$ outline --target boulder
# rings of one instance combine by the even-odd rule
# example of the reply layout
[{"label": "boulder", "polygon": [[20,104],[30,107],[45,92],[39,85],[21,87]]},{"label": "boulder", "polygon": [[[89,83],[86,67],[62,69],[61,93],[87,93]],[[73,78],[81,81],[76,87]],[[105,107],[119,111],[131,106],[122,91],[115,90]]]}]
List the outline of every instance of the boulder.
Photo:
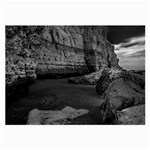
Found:
[{"label": "boulder", "polygon": [[106,91],[102,96],[103,99],[108,100],[112,108],[115,108],[117,110],[121,110],[125,108],[145,103],[145,94],[144,90],[140,88],[141,87],[131,81],[125,81],[125,80],[121,78],[112,82],[111,84]]},{"label": "boulder", "polygon": [[84,115],[88,113],[88,110],[82,109],[80,109],[78,110],[68,106],[67,106],[60,111],[56,110],[56,111],[47,110],[43,110],[33,109],[33,110],[29,112],[27,124],[32,125],[45,125],[52,124],[50,125],[55,124],[57,125],[62,124],[69,124],[71,120],[80,116]]},{"label": "boulder", "polygon": [[[100,107],[101,113],[103,117],[103,121],[107,124],[119,124],[118,119],[118,113],[127,108],[134,107],[141,105],[145,106],[145,90],[141,88],[140,84],[136,84],[136,83],[130,80],[127,80],[123,78],[119,78],[111,82],[106,91],[101,95],[101,99],[103,99],[103,102],[101,106]],[[137,119],[132,118],[129,122],[129,124],[131,123],[132,125],[132,119],[135,124],[139,124],[137,123],[145,117],[140,117],[142,118],[135,118]],[[122,124],[126,124],[125,122]],[[134,110],[133,113],[135,112],[136,113]],[[122,116],[121,118],[123,118]]]},{"label": "boulder", "polygon": [[140,106],[136,106],[130,107],[121,111],[119,111],[117,112],[118,124],[125,125],[145,125],[145,105],[138,105]]}]

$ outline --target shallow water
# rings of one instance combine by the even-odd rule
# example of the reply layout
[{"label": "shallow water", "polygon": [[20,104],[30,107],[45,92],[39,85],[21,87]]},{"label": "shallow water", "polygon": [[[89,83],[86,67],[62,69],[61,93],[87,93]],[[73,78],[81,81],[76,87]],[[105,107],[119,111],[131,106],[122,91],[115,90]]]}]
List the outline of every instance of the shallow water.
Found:
[{"label": "shallow water", "polygon": [[79,109],[81,108],[90,110],[98,106],[100,106],[102,101],[100,100],[100,96],[96,93],[95,86],[87,85],[79,85],[68,83],[67,79],[48,79],[44,80],[39,80],[33,85],[29,88],[29,91],[27,95],[17,100],[14,100],[6,104],[6,124],[26,124],[29,111],[30,111],[35,108],[46,110],[59,110],[65,107],[66,106],[70,106],[74,108]]}]

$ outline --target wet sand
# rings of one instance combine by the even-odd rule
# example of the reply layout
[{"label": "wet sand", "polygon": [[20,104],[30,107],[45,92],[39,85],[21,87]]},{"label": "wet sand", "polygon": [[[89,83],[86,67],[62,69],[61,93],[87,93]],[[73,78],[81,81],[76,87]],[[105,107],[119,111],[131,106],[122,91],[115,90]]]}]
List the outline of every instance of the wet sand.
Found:
[{"label": "wet sand", "polygon": [[[100,96],[96,93],[95,86],[83,85],[77,85],[69,83],[68,83],[67,79],[47,79],[45,80],[38,80],[35,84],[30,87],[27,95],[17,100],[13,100],[6,105],[6,124],[26,124],[27,120],[28,112],[35,108],[36,108],[44,110],[59,110],[65,107],[66,106],[70,106],[77,109],[84,108],[82,109],[87,109],[90,111],[94,109],[95,111],[97,107],[101,105],[102,101],[100,100]],[[78,124],[80,124],[80,120],[77,120]],[[90,121],[89,116],[88,118],[87,116],[87,121],[89,118],[89,123]]]}]

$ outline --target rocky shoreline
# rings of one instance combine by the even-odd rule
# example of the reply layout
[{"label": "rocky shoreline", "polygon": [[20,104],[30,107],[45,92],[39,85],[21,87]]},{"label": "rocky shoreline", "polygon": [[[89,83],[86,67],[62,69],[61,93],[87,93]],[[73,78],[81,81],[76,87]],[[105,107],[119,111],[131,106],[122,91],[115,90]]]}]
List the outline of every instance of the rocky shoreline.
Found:
[{"label": "rocky shoreline", "polygon": [[[91,85],[88,83],[93,83],[94,85],[96,82],[96,90],[99,95],[100,95],[99,100],[100,98],[102,102],[101,105],[97,108],[94,109],[98,110],[93,113],[92,113],[95,117],[95,115],[101,116],[97,122],[101,122],[101,124],[111,124],[116,125],[121,124],[126,125],[144,125],[145,123],[145,83],[144,76],[137,74],[124,70],[112,68],[104,68],[101,72],[91,73],[90,75],[86,75],[82,77],[77,77],[71,78],[71,80],[75,80],[76,81],[71,83],[73,83],[81,85],[81,84],[86,85]],[[51,113],[55,113],[55,111],[47,111],[46,115],[45,112],[40,111],[38,112],[42,113],[42,117],[37,116],[36,112],[35,114],[34,114],[34,110],[29,113],[28,119],[31,120],[28,124],[35,124],[37,123],[32,120],[37,119],[37,118],[42,122],[43,118],[47,118],[46,120],[50,120],[42,124],[66,124],[79,123],[79,124],[84,120],[85,125],[89,123],[87,122],[86,122],[84,118],[89,118],[91,115],[91,113],[84,115],[80,117],[80,115],[79,114],[79,119],[75,117],[70,119],[69,118],[69,122],[65,119],[68,119],[62,114],[56,115],[55,122],[48,119],[55,117],[54,116],[53,114],[48,116],[47,117],[47,113]],[[77,111],[73,108],[67,111],[69,112],[67,113],[71,114]],[[70,83],[70,77],[68,80],[69,84]],[[90,77],[85,79],[84,78],[88,76]],[[99,76],[99,78],[97,81],[97,76]],[[92,81],[95,79],[95,82]],[[74,120],[78,120],[79,121],[74,121]],[[89,78],[88,82],[87,81]],[[76,82],[79,81],[81,82]]]},{"label": "rocky shoreline", "polygon": [[[75,108],[67,104],[60,109],[50,110],[35,109],[28,112],[28,124],[37,124],[37,122],[32,120],[39,119],[38,124],[88,124],[91,122],[99,124],[145,124],[145,73],[132,70],[133,71],[128,71],[119,66],[118,59],[114,51],[114,47],[107,39],[108,28],[105,26],[6,26],[6,102],[11,101],[18,100],[28,92],[30,93],[30,87],[40,79],[64,78],[65,77],[69,78],[67,84],[72,84],[71,88],[78,85],[89,86],[96,86],[95,90],[99,95],[100,104],[96,108],[91,110],[83,109],[88,113],[80,115],[80,108],[82,111],[82,106],[79,108]],[[74,114],[74,118],[67,117]],[[95,117],[97,121],[91,121]],[[70,97],[68,92],[66,96]],[[77,93],[73,93],[78,97]],[[57,90],[60,90],[58,85]],[[8,110],[5,111],[9,114]],[[52,105],[49,102],[48,105]],[[64,113],[64,108],[66,113]],[[85,99],[83,99],[84,103]]]},{"label": "rocky shoreline", "polygon": [[[111,68],[103,68],[103,69],[97,72],[87,75],[80,77],[69,78],[68,82],[70,82],[76,84],[92,84],[96,85],[96,89],[97,93],[99,93],[102,100],[103,98],[104,102],[100,108],[104,118],[103,117],[104,122],[111,122],[114,124],[145,124],[144,113],[145,115],[145,75],[139,71],[137,74],[135,71],[129,71],[121,69]],[[141,121],[137,121],[136,116],[136,113],[142,115],[137,117],[142,117]],[[125,116],[123,112],[127,112]],[[127,121],[123,121],[122,119],[123,118]],[[133,120],[131,122],[131,115]],[[135,116],[132,116],[133,112]]]}]

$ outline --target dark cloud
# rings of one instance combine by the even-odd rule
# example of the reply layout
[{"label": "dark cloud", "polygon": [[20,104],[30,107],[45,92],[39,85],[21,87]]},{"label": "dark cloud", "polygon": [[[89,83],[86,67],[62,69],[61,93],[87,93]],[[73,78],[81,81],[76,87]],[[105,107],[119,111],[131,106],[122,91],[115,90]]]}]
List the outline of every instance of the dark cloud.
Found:
[{"label": "dark cloud", "polygon": [[108,35],[108,41],[109,41],[113,44],[117,44],[123,42],[125,42],[125,40],[131,38],[131,37],[144,36],[145,34],[145,26],[108,26],[109,30]]},{"label": "dark cloud", "polygon": [[[141,49],[141,47],[145,46],[145,36],[137,36],[139,37],[135,37],[129,38],[125,40],[123,40],[125,41],[118,44],[115,44],[115,50],[123,50],[127,51],[128,49],[128,48],[132,49],[130,48],[134,48],[134,52],[136,47],[138,51],[140,47]],[[127,49],[125,49],[126,47]]]},{"label": "dark cloud", "polygon": [[108,26],[109,30],[107,39],[113,44],[115,45],[115,51],[117,55],[117,56],[120,60],[119,62],[122,67],[126,69],[141,70],[145,69],[145,26]]}]

